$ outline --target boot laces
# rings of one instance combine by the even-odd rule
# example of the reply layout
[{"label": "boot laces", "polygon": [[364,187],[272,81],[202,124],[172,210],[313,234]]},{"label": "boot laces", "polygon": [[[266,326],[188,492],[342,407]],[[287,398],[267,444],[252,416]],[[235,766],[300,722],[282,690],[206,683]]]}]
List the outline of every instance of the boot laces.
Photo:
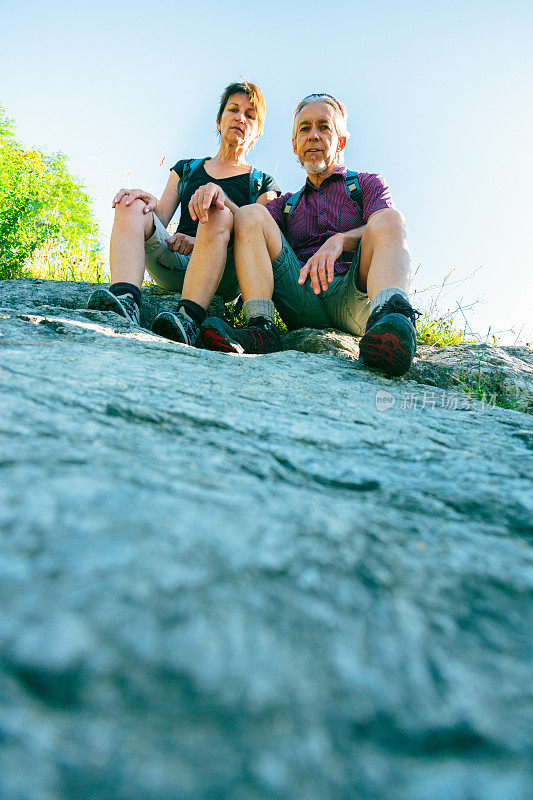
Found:
[{"label": "boot laces", "polygon": [[415,327],[418,318],[422,315],[421,312],[411,306],[409,302],[404,299],[401,295],[392,295],[394,296],[384,303],[377,311],[380,317],[390,313],[399,313],[409,318]]},{"label": "boot laces", "polygon": [[131,318],[138,322],[139,316],[139,310],[137,305],[134,299],[131,294],[120,295],[120,301],[123,306],[127,311]]}]

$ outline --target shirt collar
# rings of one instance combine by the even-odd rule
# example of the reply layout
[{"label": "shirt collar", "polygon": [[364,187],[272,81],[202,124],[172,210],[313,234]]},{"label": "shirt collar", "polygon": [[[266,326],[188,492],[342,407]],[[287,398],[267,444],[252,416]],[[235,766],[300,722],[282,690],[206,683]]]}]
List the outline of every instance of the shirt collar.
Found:
[{"label": "shirt collar", "polygon": [[[346,173],[346,168],[344,164],[337,166],[333,172],[327,177],[323,180],[321,186],[322,186],[333,179],[337,180],[338,175],[345,179]],[[305,185],[314,189],[321,188],[315,186],[310,180],[308,176]]]}]

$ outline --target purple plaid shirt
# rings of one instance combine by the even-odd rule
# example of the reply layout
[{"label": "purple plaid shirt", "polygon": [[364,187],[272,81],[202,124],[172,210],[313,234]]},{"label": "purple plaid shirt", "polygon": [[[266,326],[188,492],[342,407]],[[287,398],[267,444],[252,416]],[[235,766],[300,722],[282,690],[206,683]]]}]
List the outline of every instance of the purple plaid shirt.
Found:
[{"label": "purple plaid shirt", "polygon": [[[363,211],[350,197],[345,186],[346,167],[340,165],[331,175],[324,179],[320,187],[316,187],[307,179],[303,192],[288,218],[286,233],[283,208],[291,193],[287,193],[269,202],[266,207],[286,237],[301,264],[305,263],[327,239],[339,232],[345,232],[357,228],[366,223],[368,219],[375,211],[394,207],[388,185],[380,174],[359,173],[359,179],[362,195]],[[335,262],[335,273],[344,273],[349,269],[353,256],[346,253],[347,259],[341,258]]]}]

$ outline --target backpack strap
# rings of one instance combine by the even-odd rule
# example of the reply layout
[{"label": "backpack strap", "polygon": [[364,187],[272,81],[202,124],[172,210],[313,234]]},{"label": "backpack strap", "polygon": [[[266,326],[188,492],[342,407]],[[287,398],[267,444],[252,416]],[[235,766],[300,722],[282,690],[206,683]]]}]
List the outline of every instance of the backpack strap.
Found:
[{"label": "backpack strap", "polygon": [[250,172],[250,201],[253,205],[257,200],[261,193],[261,189],[263,181],[263,173],[253,166]]},{"label": "backpack strap", "polygon": [[357,172],[347,171],[345,181],[346,189],[352,200],[355,203],[363,210],[362,193]]},{"label": "backpack strap", "polygon": [[178,204],[180,203],[187,184],[191,176],[200,166],[204,164],[207,159],[207,157],[200,159],[190,159],[185,163],[181,180],[178,189]]},{"label": "backpack strap", "polygon": [[285,236],[287,233],[287,228],[288,218],[294,209],[296,205],[302,194],[304,187],[302,187],[299,191],[290,196],[285,203],[283,208],[284,230]]}]

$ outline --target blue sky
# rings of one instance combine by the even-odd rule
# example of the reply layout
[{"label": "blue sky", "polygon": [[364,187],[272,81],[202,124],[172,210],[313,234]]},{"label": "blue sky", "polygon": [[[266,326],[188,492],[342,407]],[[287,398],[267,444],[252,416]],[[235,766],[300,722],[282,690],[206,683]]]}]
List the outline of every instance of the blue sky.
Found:
[{"label": "blue sky", "polygon": [[[172,2],[59,3],[22,2],[17,5],[1,1],[0,44],[4,66],[0,102],[17,122],[17,134],[26,145],[67,153],[71,171],[82,179],[92,199],[105,247],[112,225],[111,199],[120,186],[142,187],[160,195],[172,164],[180,158],[207,155],[216,152],[215,118],[219,94],[225,85],[243,74],[261,85],[268,105],[265,131],[250,160],[275,175],[284,190],[296,190],[303,182],[303,174],[292,153],[290,143],[292,111],[301,97],[316,90],[333,93],[348,106],[350,135],[345,162],[350,169],[382,173],[390,185],[395,203],[406,216],[417,291],[439,285],[451,269],[454,284],[439,300],[443,310],[476,304],[465,311],[469,326],[484,339],[490,327],[506,343],[533,341],[531,298],[533,258],[532,192],[533,64],[533,5],[529,2],[456,1],[352,2],[270,2],[253,7],[246,2],[187,4]],[[437,288],[418,296],[420,304],[437,294]]]}]

